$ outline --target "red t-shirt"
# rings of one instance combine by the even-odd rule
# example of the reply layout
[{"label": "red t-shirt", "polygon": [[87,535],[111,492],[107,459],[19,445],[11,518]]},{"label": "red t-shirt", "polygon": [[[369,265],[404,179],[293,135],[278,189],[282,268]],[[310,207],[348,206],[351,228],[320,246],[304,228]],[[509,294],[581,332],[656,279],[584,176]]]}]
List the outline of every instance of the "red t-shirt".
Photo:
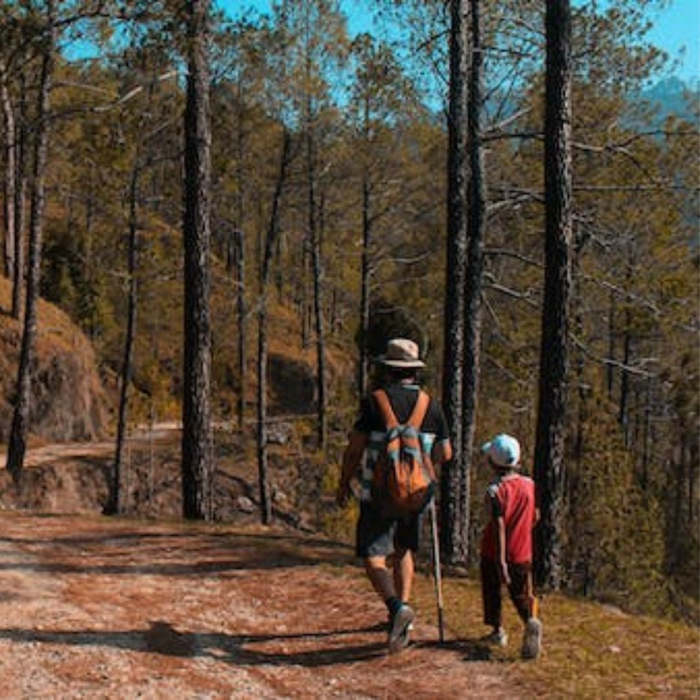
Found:
[{"label": "red t-shirt", "polygon": [[536,521],[535,490],[534,480],[516,473],[500,477],[488,486],[486,499],[492,516],[485,529],[481,547],[481,556],[495,560],[498,556],[497,538],[498,531],[494,516],[502,516],[505,522],[506,536],[506,562],[519,564],[532,562],[532,529]]}]

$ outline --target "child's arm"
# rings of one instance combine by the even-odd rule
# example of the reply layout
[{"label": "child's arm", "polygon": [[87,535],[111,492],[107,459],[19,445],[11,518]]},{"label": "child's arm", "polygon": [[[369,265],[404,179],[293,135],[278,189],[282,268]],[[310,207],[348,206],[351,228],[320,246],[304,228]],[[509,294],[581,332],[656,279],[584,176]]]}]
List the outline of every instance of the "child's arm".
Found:
[{"label": "child's arm", "polygon": [[510,585],[510,578],[506,558],[506,534],[505,521],[503,517],[499,515],[496,519],[497,529],[498,558],[499,568],[503,582]]}]

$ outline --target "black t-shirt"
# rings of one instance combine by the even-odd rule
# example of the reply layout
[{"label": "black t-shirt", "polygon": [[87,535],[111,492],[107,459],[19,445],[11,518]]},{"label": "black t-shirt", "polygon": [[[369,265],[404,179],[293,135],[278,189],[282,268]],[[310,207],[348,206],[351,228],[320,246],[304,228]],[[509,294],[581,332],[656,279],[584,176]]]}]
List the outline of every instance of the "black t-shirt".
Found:
[{"label": "black t-shirt", "polygon": [[[408,420],[417,400],[419,387],[414,384],[397,384],[384,387],[395,415],[399,423],[403,424]],[[446,419],[439,403],[431,398],[424,418],[419,432],[435,434],[436,443],[450,438]],[[382,431],[386,430],[381,414],[373,397],[369,395],[362,400],[359,417],[354,426],[355,430],[368,434],[373,431]]]}]

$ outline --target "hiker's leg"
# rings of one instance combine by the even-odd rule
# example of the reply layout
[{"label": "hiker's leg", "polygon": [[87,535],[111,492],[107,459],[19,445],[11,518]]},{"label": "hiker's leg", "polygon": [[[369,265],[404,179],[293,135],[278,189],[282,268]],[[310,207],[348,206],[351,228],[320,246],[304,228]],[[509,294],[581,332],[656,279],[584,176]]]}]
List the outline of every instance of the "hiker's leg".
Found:
[{"label": "hiker's leg", "polygon": [[502,625],[502,621],[501,612],[502,608],[501,597],[501,582],[500,573],[496,562],[486,557],[482,557],[480,565],[484,619],[485,624],[491,626],[496,630],[501,629]]},{"label": "hiker's leg", "polygon": [[357,526],[356,552],[364,561],[365,569],[372,585],[384,602],[397,597],[392,574],[388,569],[386,559],[394,550],[394,537],[395,525],[394,521],[383,518],[378,510],[370,503],[364,501],[361,505],[360,515]]},{"label": "hiker's leg", "polygon": [[511,582],[508,587],[511,599],[521,619],[525,624],[531,617],[535,616],[536,599],[534,597],[532,589],[532,568],[530,564],[509,564],[509,571]]},{"label": "hiker's leg", "polygon": [[408,549],[396,549],[394,556],[393,576],[395,588],[397,595],[402,602],[409,602],[411,590],[414,576],[414,560],[412,551]]},{"label": "hiker's leg", "polygon": [[397,596],[393,577],[386,564],[386,556],[373,556],[365,558],[365,569],[369,579],[375,590],[385,602]]},{"label": "hiker's leg", "polygon": [[409,601],[414,575],[414,552],[418,551],[421,525],[421,517],[418,515],[397,521],[395,540],[394,569],[394,576],[395,586],[400,599],[404,602]]}]

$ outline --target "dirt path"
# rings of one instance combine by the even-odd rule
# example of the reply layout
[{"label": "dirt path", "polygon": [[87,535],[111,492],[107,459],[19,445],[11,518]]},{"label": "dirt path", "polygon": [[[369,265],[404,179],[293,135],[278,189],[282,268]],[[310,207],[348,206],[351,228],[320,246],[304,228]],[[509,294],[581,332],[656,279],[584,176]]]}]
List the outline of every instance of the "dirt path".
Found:
[{"label": "dirt path", "polygon": [[[40,465],[65,459],[106,456],[114,453],[115,447],[115,438],[103,441],[55,443],[31,448],[27,451],[23,464],[24,467],[35,467]],[[134,430],[127,440],[132,447],[155,443],[172,441],[181,429],[180,424],[173,422],[155,423],[151,431],[145,426]],[[6,452],[0,452],[0,469],[4,469],[6,462]],[[216,424],[222,426],[225,424]]]},{"label": "dirt path", "polygon": [[170,524],[152,524],[68,516],[46,517],[1,513],[0,573],[0,683],[3,698],[327,698],[430,698],[515,697],[493,664],[471,660],[475,655],[467,642],[451,641],[442,648],[436,646],[436,629],[417,622],[413,644],[402,653],[391,657],[385,653],[384,610],[351,563],[349,548],[326,541],[267,531]]}]

